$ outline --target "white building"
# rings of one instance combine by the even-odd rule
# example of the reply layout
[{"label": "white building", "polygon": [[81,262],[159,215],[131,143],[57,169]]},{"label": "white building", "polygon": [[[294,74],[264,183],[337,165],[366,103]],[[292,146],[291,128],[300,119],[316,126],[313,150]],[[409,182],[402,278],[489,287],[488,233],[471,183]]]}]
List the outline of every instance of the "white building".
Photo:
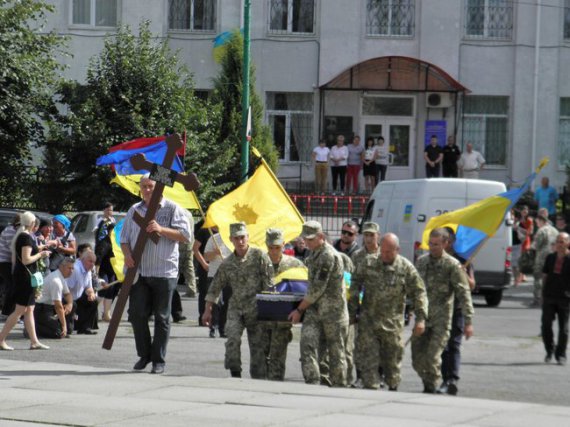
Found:
[{"label": "white building", "polygon": [[[298,177],[301,170],[304,180],[312,180],[312,168],[306,164],[319,138],[331,139],[339,132],[349,137],[358,133],[362,138],[383,136],[390,145],[395,160],[388,174],[388,179],[425,177],[423,154],[425,137],[434,132],[456,136],[460,148],[469,140],[484,156],[488,164],[480,177],[508,182],[525,178],[543,156],[550,156],[551,162],[544,172],[558,188],[566,181],[564,167],[570,156],[570,0],[251,0],[251,20],[252,58],[256,66],[257,90],[266,102],[266,120],[272,126],[275,141],[281,151],[282,165],[279,174],[282,179]],[[214,37],[221,32],[242,27],[244,0],[51,0],[58,12],[49,21],[60,33],[70,36],[70,46],[73,56],[69,61],[68,77],[83,81],[89,59],[100,51],[104,36],[120,22],[136,28],[141,20],[150,19],[152,31],[169,39],[194,74],[197,89],[209,90],[219,69],[212,55]]]}]

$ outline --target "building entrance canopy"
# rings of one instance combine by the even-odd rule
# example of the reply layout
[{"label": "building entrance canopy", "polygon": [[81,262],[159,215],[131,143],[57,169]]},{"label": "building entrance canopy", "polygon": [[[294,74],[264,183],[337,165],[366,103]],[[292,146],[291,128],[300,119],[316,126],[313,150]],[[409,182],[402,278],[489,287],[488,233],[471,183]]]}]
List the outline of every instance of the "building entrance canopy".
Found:
[{"label": "building entrance canopy", "polygon": [[320,87],[323,90],[360,90],[434,92],[459,92],[468,93],[469,90],[440,68],[435,65],[415,58],[399,56],[387,56],[368,60],[351,67]]}]

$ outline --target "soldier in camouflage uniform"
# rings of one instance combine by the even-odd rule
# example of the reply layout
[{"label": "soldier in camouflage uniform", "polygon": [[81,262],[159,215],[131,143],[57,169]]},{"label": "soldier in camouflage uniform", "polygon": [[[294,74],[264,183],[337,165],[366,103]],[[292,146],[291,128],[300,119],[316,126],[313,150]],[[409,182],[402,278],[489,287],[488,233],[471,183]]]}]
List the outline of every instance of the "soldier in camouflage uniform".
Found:
[{"label": "soldier in camouflage uniform", "polygon": [[222,262],[210,286],[206,299],[207,305],[202,319],[204,324],[209,326],[212,318],[212,305],[216,303],[223,288],[229,285],[232,289],[232,297],[229,304],[227,322],[225,331],[227,336],[225,359],[225,368],[230,370],[232,377],[241,377],[241,339],[244,329],[247,330],[250,353],[250,374],[252,378],[265,379],[266,375],[266,365],[262,342],[262,330],[257,319],[257,309],[256,294],[271,287],[271,279],[273,275],[273,270],[270,259],[264,252],[257,248],[250,247],[248,243],[249,237],[245,224],[243,222],[230,224],[230,238],[235,248],[234,252]]},{"label": "soldier in camouflage uniform", "polygon": [[465,320],[464,334],[467,340],[472,336],[473,332],[472,320],[474,313],[468,281],[459,261],[443,250],[449,239],[448,232],[439,228],[431,231],[429,238],[429,253],[419,258],[416,265],[418,271],[425,284],[429,305],[429,312],[425,333],[421,336],[412,336],[412,365],[424,383],[424,393],[435,393],[437,384],[441,381],[441,355],[450,337],[451,322],[455,296],[461,306]]},{"label": "soldier in camouflage uniform", "polygon": [[302,314],[305,313],[301,334],[301,358],[303,375],[306,383],[316,384],[320,382],[319,359],[319,343],[322,335],[325,339],[330,363],[330,377],[332,386],[346,387],[346,377],[345,342],[348,326],[348,316],[345,291],[343,285],[343,262],[336,250],[327,242],[321,226],[317,221],[309,221],[304,224],[301,236],[305,239],[307,246],[312,252],[307,261],[309,272],[309,283],[307,294],[296,309],[290,313],[289,318],[293,323],[298,323],[301,319]]},{"label": "soldier in camouflage uniform", "polygon": [[[380,228],[375,222],[365,222],[362,227],[363,241],[364,247],[358,249],[350,256],[353,264],[353,268],[350,286],[352,292],[356,292],[356,289],[362,289],[364,284],[362,275],[363,269],[358,267],[366,258],[371,257],[377,258],[380,254],[379,240],[380,236]],[[354,350],[356,337],[358,333],[355,314],[349,317],[349,338],[347,344],[347,361],[348,367],[347,376],[349,384],[351,383],[352,361],[356,367],[357,379],[361,378],[360,373],[360,364],[358,358],[360,352],[356,352],[354,356],[352,354]],[[359,309],[357,304],[356,309]]]},{"label": "soldier in camouflage uniform", "polygon": [[534,287],[533,291],[534,299],[531,305],[533,307],[537,307],[541,306],[542,298],[542,289],[543,269],[546,258],[553,250],[553,246],[558,235],[558,230],[552,226],[546,217],[542,215],[538,215],[536,218],[536,223],[538,227],[538,230],[534,236],[533,245],[536,252],[533,274],[534,278]]},{"label": "soldier in camouflage uniform", "polygon": [[349,306],[350,321],[355,321],[359,302],[360,284],[364,289],[361,311],[358,321],[358,333],[356,350],[364,388],[377,389],[380,385],[379,367],[383,368],[385,381],[391,391],[396,391],[401,381],[401,364],[404,347],[402,336],[404,328],[404,309],[407,296],[411,299],[415,308],[416,320],[414,331],[415,336],[421,336],[425,329],[425,320],[427,313],[427,297],[423,282],[413,264],[399,254],[399,239],[394,233],[387,233],[381,238],[379,255],[374,253],[362,257],[357,263],[355,276],[356,280],[351,283]]},{"label": "soldier in camouflage uniform", "polygon": [[[184,278],[184,282],[186,286],[186,294],[185,296],[193,298],[196,296],[196,283],[195,272],[193,262],[193,256],[192,247],[194,243],[194,233],[192,233],[192,237],[190,241],[179,244],[179,274],[182,274]],[[191,214],[186,209],[185,211],[190,222],[190,229],[194,231],[194,221]]]},{"label": "soldier in camouflage uniform", "polygon": [[[286,367],[287,347],[292,338],[292,325],[288,322],[282,322],[264,321],[260,323],[263,330],[264,349],[267,362],[267,380],[283,381]],[[291,268],[304,267],[303,262],[291,256],[283,254],[283,248],[285,243],[282,230],[278,229],[268,229],[266,232],[266,242],[269,257],[272,263],[275,276]]]}]

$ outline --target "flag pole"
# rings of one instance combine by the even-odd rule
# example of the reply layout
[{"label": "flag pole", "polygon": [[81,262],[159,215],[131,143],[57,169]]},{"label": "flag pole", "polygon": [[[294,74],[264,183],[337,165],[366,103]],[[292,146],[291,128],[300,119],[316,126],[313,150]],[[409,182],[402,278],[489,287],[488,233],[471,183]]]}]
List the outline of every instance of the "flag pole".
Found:
[{"label": "flag pole", "polygon": [[250,14],[251,0],[244,0],[244,27],[243,62],[242,110],[241,155],[241,183],[246,182],[248,178],[249,162],[249,149],[248,132],[247,128],[248,124],[248,113],[250,101],[249,87],[250,83]]}]

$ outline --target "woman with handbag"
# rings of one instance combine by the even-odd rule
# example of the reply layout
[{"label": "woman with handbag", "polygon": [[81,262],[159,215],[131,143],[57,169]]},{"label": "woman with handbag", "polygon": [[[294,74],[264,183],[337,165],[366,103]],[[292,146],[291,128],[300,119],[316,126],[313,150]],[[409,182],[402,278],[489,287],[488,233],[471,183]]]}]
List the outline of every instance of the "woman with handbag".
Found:
[{"label": "woman with handbag", "polygon": [[33,236],[36,225],[36,216],[30,212],[24,212],[20,217],[20,225],[12,242],[13,285],[13,293],[16,306],[14,310],[7,319],[0,334],[0,350],[14,350],[6,342],[6,338],[17,322],[23,314],[25,328],[30,338],[30,350],[50,348],[39,342],[36,334],[33,314],[37,287],[43,283],[43,279],[38,271],[37,263],[40,259],[47,258],[51,251],[45,250],[40,251]]}]

